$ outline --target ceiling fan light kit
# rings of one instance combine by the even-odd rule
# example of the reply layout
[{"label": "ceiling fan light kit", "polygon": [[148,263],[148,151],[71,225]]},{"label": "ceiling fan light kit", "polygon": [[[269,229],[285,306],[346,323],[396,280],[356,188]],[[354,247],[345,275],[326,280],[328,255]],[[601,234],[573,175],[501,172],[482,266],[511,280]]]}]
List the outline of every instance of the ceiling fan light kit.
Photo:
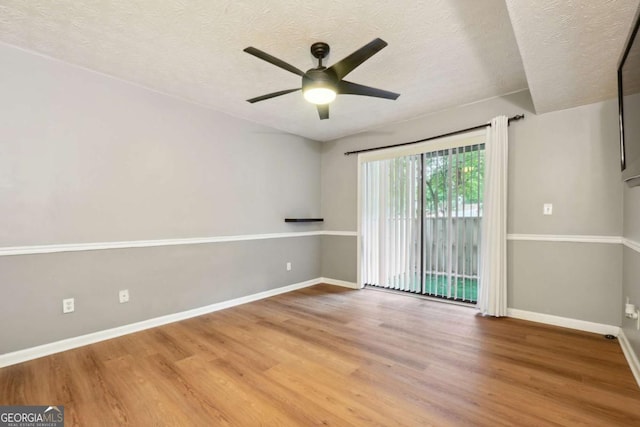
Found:
[{"label": "ceiling fan light kit", "polygon": [[399,94],[346,81],[342,79],[361,64],[387,45],[385,41],[377,38],[330,67],[323,66],[322,61],[328,54],[330,49],[328,44],[321,42],[313,43],[310,50],[313,56],[318,59],[318,66],[304,72],[293,66],[254,47],[247,47],[244,51],[265,61],[302,77],[301,88],[288,89],[249,99],[248,102],[253,103],[266,100],[300,90],[307,101],[316,105],[321,120],[329,118],[329,104],[334,100],[338,94],[348,94],[375,97],[394,100],[398,98]]},{"label": "ceiling fan light kit", "polygon": [[314,88],[308,88],[304,90],[303,95],[305,99],[309,102],[313,104],[319,105],[323,105],[328,104],[334,101],[337,95],[335,90],[331,88],[323,87],[316,87]]}]

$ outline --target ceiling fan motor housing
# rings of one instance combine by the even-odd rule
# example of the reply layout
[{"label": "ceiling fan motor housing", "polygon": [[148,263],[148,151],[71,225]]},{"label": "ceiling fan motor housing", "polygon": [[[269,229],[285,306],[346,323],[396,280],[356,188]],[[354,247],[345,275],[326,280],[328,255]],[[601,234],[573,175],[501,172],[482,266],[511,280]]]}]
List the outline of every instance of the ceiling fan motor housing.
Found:
[{"label": "ceiling fan motor housing", "polygon": [[313,88],[323,88],[332,89],[337,93],[338,79],[333,70],[326,69],[325,67],[309,69],[302,77],[302,88],[303,92]]}]

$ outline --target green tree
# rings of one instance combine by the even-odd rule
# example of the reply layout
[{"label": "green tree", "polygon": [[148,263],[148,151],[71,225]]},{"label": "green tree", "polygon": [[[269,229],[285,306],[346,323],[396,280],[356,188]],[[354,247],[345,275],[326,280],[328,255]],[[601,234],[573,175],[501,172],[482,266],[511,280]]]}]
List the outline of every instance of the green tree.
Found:
[{"label": "green tree", "polygon": [[470,204],[481,205],[483,189],[484,160],[484,146],[470,146],[456,149],[446,150],[425,154],[424,176],[425,190],[425,210],[428,216],[444,216],[451,210],[455,211],[458,203]]}]

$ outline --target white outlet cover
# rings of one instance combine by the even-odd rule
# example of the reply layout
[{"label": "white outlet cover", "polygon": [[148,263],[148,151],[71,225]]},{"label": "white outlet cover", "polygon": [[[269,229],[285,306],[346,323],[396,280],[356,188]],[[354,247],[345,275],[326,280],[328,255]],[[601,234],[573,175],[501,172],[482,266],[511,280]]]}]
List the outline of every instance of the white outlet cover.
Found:
[{"label": "white outlet cover", "polygon": [[121,303],[125,303],[129,301],[129,294],[128,289],[124,289],[126,290],[120,290],[119,293],[119,302]]},{"label": "white outlet cover", "polygon": [[550,203],[545,203],[543,206],[543,214],[546,215],[552,215],[553,209],[553,205]]},{"label": "white outlet cover", "polygon": [[287,262],[286,265],[286,269],[287,271],[291,271],[292,270],[292,266],[291,262]]},{"label": "white outlet cover", "polygon": [[75,309],[74,298],[70,298],[66,299],[63,299],[63,314],[72,313]]}]

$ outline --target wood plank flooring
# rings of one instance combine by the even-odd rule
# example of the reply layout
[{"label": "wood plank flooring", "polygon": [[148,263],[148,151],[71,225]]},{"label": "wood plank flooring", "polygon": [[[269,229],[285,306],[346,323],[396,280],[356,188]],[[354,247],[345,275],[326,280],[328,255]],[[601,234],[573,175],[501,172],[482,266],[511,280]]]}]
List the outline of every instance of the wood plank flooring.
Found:
[{"label": "wood plank flooring", "polygon": [[640,392],[617,342],[596,335],[512,319],[481,318],[473,309],[373,290],[350,290],[321,284],[317,286],[0,369],[0,405],[65,405],[66,426],[260,426],[424,426],[453,426],[640,425]]}]

